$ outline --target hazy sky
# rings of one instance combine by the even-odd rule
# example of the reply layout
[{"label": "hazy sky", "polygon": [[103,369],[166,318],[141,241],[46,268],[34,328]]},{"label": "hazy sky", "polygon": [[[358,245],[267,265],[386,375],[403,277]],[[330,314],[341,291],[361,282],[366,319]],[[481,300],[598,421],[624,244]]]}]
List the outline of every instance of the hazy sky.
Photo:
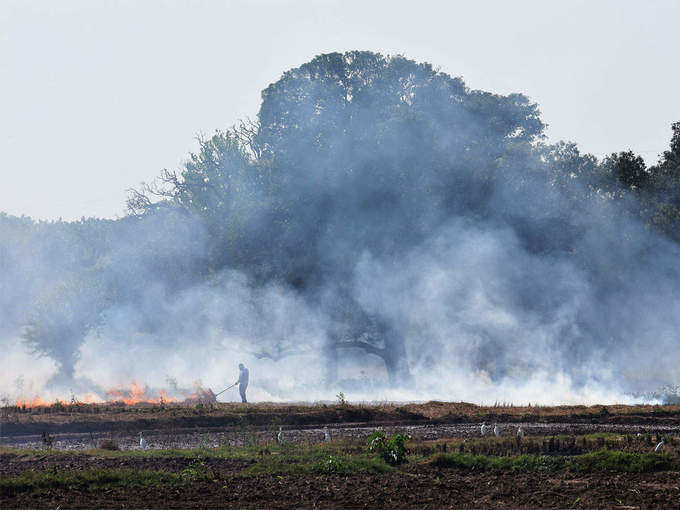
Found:
[{"label": "hazy sky", "polygon": [[539,104],[551,140],[566,139],[578,142],[582,149],[597,155],[632,148],[652,163],[669,144],[671,123],[680,120],[680,66],[678,28],[680,1],[412,1],[148,1],[0,0],[0,211],[39,218],[115,217],[124,214],[125,189],[153,179],[162,168],[176,169],[195,146],[195,136],[230,126],[240,118],[257,115],[261,90],[288,69],[300,65],[319,53],[359,49],[404,55],[418,61],[427,61],[451,75],[462,76],[470,87],[501,93],[523,92]]}]

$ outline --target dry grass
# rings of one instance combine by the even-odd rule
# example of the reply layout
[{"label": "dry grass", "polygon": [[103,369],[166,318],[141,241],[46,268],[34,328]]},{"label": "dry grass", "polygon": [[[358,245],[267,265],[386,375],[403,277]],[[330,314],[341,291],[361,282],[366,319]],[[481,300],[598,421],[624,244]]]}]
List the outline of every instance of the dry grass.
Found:
[{"label": "dry grass", "polygon": [[482,421],[507,423],[530,422],[547,422],[638,424],[659,422],[680,423],[680,406],[670,405],[559,406],[545,407],[504,405],[482,406],[461,402],[433,402],[400,405],[395,403],[348,405],[331,404],[229,403],[189,406],[185,405],[123,404],[62,404],[24,409],[13,406],[2,408],[1,413],[4,433],[40,433],[47,429],[53,432],[87,432],[95,430],[120,430],[136,428],[172,428],[240,426],[316,425],[327,423],[413,424],[418,423],[477,423]]}]

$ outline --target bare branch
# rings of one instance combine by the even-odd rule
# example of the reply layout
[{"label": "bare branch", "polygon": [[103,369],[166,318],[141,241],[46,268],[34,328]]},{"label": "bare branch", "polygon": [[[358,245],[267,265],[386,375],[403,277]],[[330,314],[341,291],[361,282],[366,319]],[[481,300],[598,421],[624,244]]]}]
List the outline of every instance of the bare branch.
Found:
[{"label": "bare branch", "polygon": [[377,347],[367,342],[359,340],[350,340],[348,341],[341,341],[334,344],[333,345],[334,348],[357,348],[362,349],[367,352],[378,356],[384,358],[386,355],[386,349]]},{"label": "bare branch", "polygon": [[270,359],[277,362],[287,357],[293,356],[304,355],[310,352],[306,350],[301,350],[292,349],[288,350],[281,350],[274,354],[265,351],[259,352],[249,351],[249,353],[258,359]]},{"label": "bare branch", "polygon": [[256,159],[260,159],[262,155],[262,148],[257,140],[257,135],[259,131],[259,123],[248,118],[241,121],[231,129],[231,131],[235,137]]}]

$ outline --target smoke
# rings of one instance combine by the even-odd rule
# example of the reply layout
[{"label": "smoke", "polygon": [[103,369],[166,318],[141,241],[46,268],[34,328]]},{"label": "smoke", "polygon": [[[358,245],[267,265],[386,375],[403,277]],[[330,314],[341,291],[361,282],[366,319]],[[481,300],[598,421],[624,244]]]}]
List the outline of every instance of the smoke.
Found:
[{"label": "smoke", "polygon": [[[404,59],[357,53],[325,56],[288,73],[264,92],[259,126],[250,155],[223,133],[204,143],[201,154],[192,156],[169,201],[158,204],[139,217],[47,224],[0,215],[1,343],[7,368],[0,375],[0,395],[64,395],[67,388],[106,399],[106,389],[140,383],[155,388],[206,386],[218,391],[236,381],[239,361],[251,369],[251,401],[332,400],[342,390],[350,400],[464,400],[483,403],[596,403],[633,402],[636,394],[678,382],[680,346],[675,336],[680,327],[678,246],[629,215],[629,204],[600,192],[598,181],[581,175],[597,173],[597,162],[563,146],[545,147],[539,143],[542,127],[536,106],[519,95],[499,96],[467,89],[462,81]],[[238,400],[235,390],[222,399]]]}]

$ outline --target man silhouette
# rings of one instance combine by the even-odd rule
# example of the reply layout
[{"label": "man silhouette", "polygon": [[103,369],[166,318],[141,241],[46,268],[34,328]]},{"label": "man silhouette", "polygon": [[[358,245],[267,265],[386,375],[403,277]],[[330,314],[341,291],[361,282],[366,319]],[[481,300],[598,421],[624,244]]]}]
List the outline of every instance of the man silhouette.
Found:
[{"label": "man silhouette", "polygon": [[247,368],[241,363],[239,366],[239,377],[236,383],[239,385],[239,392],[243,403],[247,403],[246,394],[246,390],[248,385],[249,379],[249,372]]}]

